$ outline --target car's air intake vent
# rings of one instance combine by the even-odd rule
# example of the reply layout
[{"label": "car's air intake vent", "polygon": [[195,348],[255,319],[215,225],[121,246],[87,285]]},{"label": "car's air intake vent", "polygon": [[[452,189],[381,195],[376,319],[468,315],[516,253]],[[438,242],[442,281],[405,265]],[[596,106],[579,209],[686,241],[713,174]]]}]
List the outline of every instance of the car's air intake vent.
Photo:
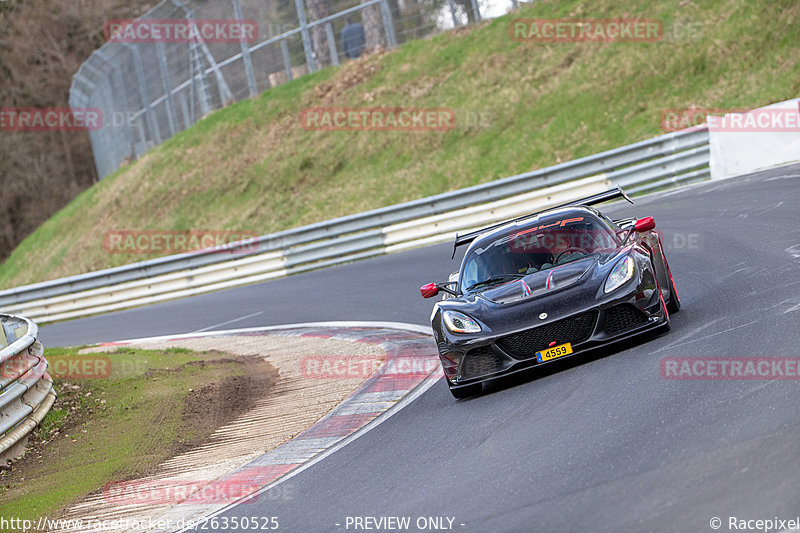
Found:
[{"label": "car's air intake vent", "polygon": [[451,350],[451,346],[446,342],[438,342],[437,345],[438,350],[441,355],[443,355],[448,354]]},{"label": "car's air intake vent", "polygon": [[590,311],[501,338],[497,343],[499,347],[517,359],[528,359],[534,357],[536,352],[547,348],[553,341],[557,344],[570,343],[575,344],[585,341],[591,336],[594,329],[598,312]]},{"label": "car's air intake vent", "polygon": [[629,330],[647,323],[647,318],[643,312],[629,304],[622,304],[611,308],[606,312],[605,333],[612,335]]},{"label": "car's air intake vent", "polygon": [[491,374],[502,370],[502,359],[496,355],[490,347],[485,347],[477,348],[470,351],[466,354],[461,366],[461,374],[464,379],[470,379]]}]

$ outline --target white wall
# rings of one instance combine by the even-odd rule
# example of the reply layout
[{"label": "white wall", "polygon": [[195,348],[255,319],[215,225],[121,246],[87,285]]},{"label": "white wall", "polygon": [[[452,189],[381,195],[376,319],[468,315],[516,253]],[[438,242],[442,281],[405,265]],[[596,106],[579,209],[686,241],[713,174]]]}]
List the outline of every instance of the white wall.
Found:
[{"label": "white wall", "polygon": [[[720,179],[739,175],[800,160],[800,97],[743,113],[733,113],[720,117],[709,117],[707,121],[710,137],[710,167],[712,179]],[[764,127],[771,120],[782,121],[777,124]],[[747,127],[748,124],[762,125],[762,127]]]}]

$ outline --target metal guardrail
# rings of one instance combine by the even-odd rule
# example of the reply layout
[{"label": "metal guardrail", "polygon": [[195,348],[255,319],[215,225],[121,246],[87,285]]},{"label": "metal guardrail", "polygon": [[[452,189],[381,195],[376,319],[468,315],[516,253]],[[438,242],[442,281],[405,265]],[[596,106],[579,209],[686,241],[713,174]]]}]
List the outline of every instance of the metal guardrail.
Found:
[{"label": "metal guardrail", "polygon": [[252,283],[285,275],[450,239],[454,233],[499,221],[617,184],[637,193],[709,179],[709,138],[707,129],[693,129],[668,134],[572,161],[459,190],[259,237],[254,242],[234,243],[225,248],[175,255],[66,278],[0,291],[0,308],[47,321],[67,319]]},{"label": "metal guardrail", "polygon": [[43,355],[43,347],[37,339],[38,326],[29,319],[7,315],[0,315],[0,461],[3,465],[7,460],[20,456],[24,450],[29,434],[42,420],[52,406],[56,398],[51,377],[47,373],[48,364]]}]

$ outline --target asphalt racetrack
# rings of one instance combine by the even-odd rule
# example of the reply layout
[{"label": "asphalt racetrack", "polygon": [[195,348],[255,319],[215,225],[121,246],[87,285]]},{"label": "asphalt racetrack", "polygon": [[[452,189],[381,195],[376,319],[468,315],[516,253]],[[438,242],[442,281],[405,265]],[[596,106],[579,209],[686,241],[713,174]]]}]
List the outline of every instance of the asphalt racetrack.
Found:
[{"label": "asphalt racetrack", "polygon": [[[673,317],[671,333],[552,365],[546,374],[527,375],[490,386],[486,394],[455,402],[442,380],[406,408],[340,450],[260,496],[257,501],[228,508],[221,517],[278,517],[281,531],[306,532],[356,531],[353,517],[410,517],[411,531],[431,530],[426,517],[450,517],[453,531],[478,532],[529,531],[546,532],[711,531],[715,516],[723,521],[721,531],[728,531],[728,519],[793,519],[800,514],[800,383],[797,379],[713,380],[667,380],[660,373],[661,358],[689,356],[800,356],[800,164],[738,178],[650,195],[633,204],[616,203],[604,210],[615,216],[655,216],[684,308]],[[427,324],[433,302],[420,299],[418,287],[430,281],[445,281],[458,264],[450,259],[450,245],[441,245],[386,256],[246,287],[42,327],[41,338],[46,347],[207,330],[331,320],[377,320]]]}]

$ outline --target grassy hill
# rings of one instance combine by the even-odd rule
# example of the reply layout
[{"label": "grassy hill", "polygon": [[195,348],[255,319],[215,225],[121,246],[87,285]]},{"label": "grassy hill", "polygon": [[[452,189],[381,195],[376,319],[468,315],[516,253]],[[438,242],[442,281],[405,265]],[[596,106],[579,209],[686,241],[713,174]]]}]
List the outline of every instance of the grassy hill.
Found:
[{"label": "grassy hill", "polygon": [[[493,180],[641,140],[662,133],[661,116],[665,109],[693,107],[752,108],[800,95],[800,5],[794,0],[749,1],[745,0],[595,0],[540,0],[515,13],[475,27],[461,29],[307,76],[216,112],[87,191],[28,237],[0,267],[0,287],[9,287],[142,260],[153,256],[109,254],[103,245],[106,230],[227,230],[262,234]],[[663,20],[666,36],[659,42],[588,42],[566,43],[518,42],[509,37],[509,23],[515,18],[590,18],[632,17]],[[301,127],[301,111],[316,107],[425,107],[454,109],[457,127],[444,132],[362,131],[310,131]]]}]

